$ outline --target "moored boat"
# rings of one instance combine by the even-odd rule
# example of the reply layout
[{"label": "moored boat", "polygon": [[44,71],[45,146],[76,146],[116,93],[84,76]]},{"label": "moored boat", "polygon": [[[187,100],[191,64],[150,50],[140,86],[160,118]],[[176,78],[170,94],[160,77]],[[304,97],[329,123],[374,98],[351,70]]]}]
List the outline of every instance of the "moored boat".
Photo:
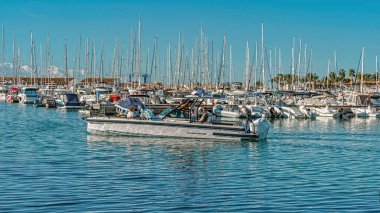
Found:
[{"label": "moored boat", "polygon": [[8,92],[8,94],[6,98],[6,102],[9,103],[19,103],[19,99],[18,95],[19,89],[16,87],[11,87]]},{"label": "moored boat", "polygon": [[7,94],[8,90],[5,86],[1,86],[3,87],[0,87],[0,101],[6,101]]},{"label": "moored boat", "polygon": [[59,97],[55,102],[58,109],[75,110],[82,109],[83,107],[83,106],[79,101],[78,95],[74,93],[66,92],[68,93],[60,94]]},{"label": "moored boat", "polygon": [[[213,123],[210,119],[206,119],[199,115],[193,117],[191,112],[199,109],[202,98],[193,98],[191,99],[187,99],[186,102],[179,105],[170,112],[162,117],[155,117],[148,119],[144,116],[134,116],[137,108],[144,109],[140,102],[135,107],[132,102],[129,108],[132,110],[130,114],[128,111],[128,118],[112,117],[95,117],[87,118],[87,131],[93,134],[129,135],[157,137],[195,138],[204,139],[233,140],[248,140],[255,141],[263,139],[266,139],[269,129],[269,123],[262,118],[252,122],[248,121],[243,124],[237,125],[222,123]],[[173,111],[179,109],[189,112],[189,119],[178,119],[170,118],[169,116]]]},{"label": "moored boat", "polygon": [[39,100],[38,93],[38,88],[34,87],[23,87],[19,92],[18,96],[19,100],[20,103],[25,104],[34,104],[36,100],[37,101]]}]

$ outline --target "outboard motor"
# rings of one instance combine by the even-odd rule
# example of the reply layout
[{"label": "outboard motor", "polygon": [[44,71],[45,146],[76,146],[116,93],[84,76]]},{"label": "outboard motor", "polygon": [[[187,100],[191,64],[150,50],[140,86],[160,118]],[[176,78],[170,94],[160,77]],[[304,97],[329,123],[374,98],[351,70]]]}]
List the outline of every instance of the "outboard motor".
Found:
[{"label": "outboard motor", "polygon": [[220,114],[223,109],[222,105],[218,104],[214,106],[213,109],[213,113],[217,115],[221,115]]},{"label": "outboard motor", "polygon": [[244,106],[242,107],[240,107],[240,116],[243,117],[250,117],[250,111]]},{"label": "outboard motor", "polygon": [[272,107],[268,110],[270,111],[272,117],[276,117],[276,113],[274,109],[274,107]]},{"label": "outboard motor", "polygon": [[269,122],[266,120],[261,118],[256,120],[255,120],[252,122],[255,127],[256,131],[256,132],[258,135],[260,140],[265,140],[267,137],[268,131],[269,133],[270,126]]}]

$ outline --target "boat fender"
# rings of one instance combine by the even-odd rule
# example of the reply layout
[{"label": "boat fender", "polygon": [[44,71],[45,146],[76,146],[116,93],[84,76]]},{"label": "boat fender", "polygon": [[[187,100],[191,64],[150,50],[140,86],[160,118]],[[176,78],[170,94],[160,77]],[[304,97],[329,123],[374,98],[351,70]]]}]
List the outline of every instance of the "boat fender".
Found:
[{"label": "boat fender", "polygon": [[251,122],[250,121],[249,126],[250,132],[255,132],[255,127],[253,123]]}]

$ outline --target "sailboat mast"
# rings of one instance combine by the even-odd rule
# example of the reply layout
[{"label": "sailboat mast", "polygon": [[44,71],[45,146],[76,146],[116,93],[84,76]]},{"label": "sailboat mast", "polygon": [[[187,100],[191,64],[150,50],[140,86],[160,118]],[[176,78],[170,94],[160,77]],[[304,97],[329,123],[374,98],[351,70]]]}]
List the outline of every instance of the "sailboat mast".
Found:
[{"label": "sailboat mast", "polygon": [[361,59],[362,57],[361,64],[361,80],[360,87],[360,91],[362,94],[364,90],[363,85],[364,82],[363,81],[364,77],[363,79],[364,73],[364,47],[362,47],[362,55]]},{"label": "sailboat mast", "polygon": [[379,79],[378,66],[378,56],[376,56],[376,92],[380,91],[378,90],[379,88],[377,87],[379,87],[378,83]]},{"label": "sailboat mast", "polygon": [[299,48],[298,53],[297,70],[297,84],[296,84],[297,86],[296,91],[300,90],[299,89],[300,77],[300,73],[301,57],[302,42],[302,38],[300,38]]},{"label": "sailboat mast", "polygon": [[179,86],[179,79],[181,78],[179,78],[181,67],[181,33],[179,33],[178,47],[177,50],[177,70],[175,80],[175,86]]},{"label": "sailboat mast", "polygon": [[2,84],[4,84],[5,80],[5,62],[4,64],[5,56],[5,41],[4,43],[5,38],[4,29],[4,25],[2,25]]},{"label": "sailboat mast", "polygon": [[33,76],[33,35],[31,31],[30,38],[30,84],[33,84],[33,80],[32,82]]},{"label": "sailboat mast", "polygon": [[156,85],[157,81],[157,71],[158,67],[157,62],[159,63],[157,49],[157,35],[155,35],[154,46],[155,51],[154,54],[155,54],[154,57],[154,85]]},{"label": "sailboat mast", "polygon": [[264,25],[262,21],[261,26],[261,46],[262,50],[261,55],[262,53],[261,58],[262,74],[262,78],[263,92],[267,91],[266,90],[265,87],[266,89],[265,80],[265,57],[264,40]]},{"label": "sailboat mast", "polygon": [[[80,34],[79,46],[78,53],[78,73],[79,71],[78,76],[79,76],[81,74],[81,56],[82,40],[82,35]],[[78,82],[79,81],[79,77],[78,78]]]},{"label": "sailboat mast", "polygon": [[21,81],[20,77],[21,67],[21,55],[20,48],[20,44],[18,44],[17,51],[17,82],[20,83]]},{"label": "sailboat mast", "polygon": [[[338,71],[337,60],[336,52],[334,49],[334,61],[335,75],[336,77],[338,75]],[[337,89],[337,87],[335,82],[334,81],[335,89],[336,91]]]},{"label": "sailboat mast", "polygon": [[276,87],[277,87],[276,89],[278,90],[278,81],[279,83],[278,78],[278,72],[277,57],[277,48],[275,45],[274,52],[274,73],[272,77],[273,79],[277,79],[277,83]]},{"label": "sailboat mast", "polygon": [[249,90],[250,84],[249,68],[249,59],[250,61],[249,56],[250,58],[249,53],[249,45],[248,40],[246,46],[246,51],[245,66],[245,79],[246,77],[245,81],[246,79],[245,85],[246,83],[246,90]]},{"label": "sailboat mast", "polygon": [[308,71],[307,66],[307,43],[305,43],[304,52],[304,65],[303,69],[304,67],[303,71],[304,73],[303,72],[304,76],[303,85],[304,90],[306,90],[306,80]]},{"label": "sailboat mast", "polygon": [[[271,78],[273,76],[272,71],[272,51],[270,48],[269,53],[269,68],[270,80]],[[271,85],[270,83],[270,89],[273,89],[273,82],[271,79],[270,81]]]},{"label": "sailboat mast", "polygon": [[225,61],[226,45],[226,34],[224,34],[223,50],[222,63],[222,77],[221,75],[222,79],[222,83],[224,84],[226,82],[224,82],[225,66]]},{"label": "sailboat mast", "polygon": [[[313,53],[313,49],[310,49],[310,53],[309,64],[310,73],[313,74],[313,68],[312,70],[313,66],[312,68],[313,63],[312,65]],[[314,78],[313,81],[313,88],[310,88],[314,90],[315,87],[314,82]]]},{"label": "sailboat mast", "polygon": [[67,42],[65,38],[65,47],[64,45],[65,51],[65,86],[68,86],[68,79],[69,81],[68,76],[68,59],[67,46]]},{"label": "sailboat mast", "polygon": [[330,70],[330,58],[328,58],[327,74],[326,79],[326,87],[328,90],[329,86],[329,82]]},{"label": "sailboat mast", "polygon": [[168,49],[168,63],[167,61],[168,65],[167,63],[168,81],[169,87],[171,87],[172,81],[171,83],[172,78],[171,65],[171,45],[169,42]]},{"label": "sailboat mast", "polygon": [[138,66],[137,68],[138,72],[138,84],[140,88],[141,85],[141,61],[142,63],[141,56],[141,20],[139,17],[138,32],[138,64],[137,62]]},{"label": "sailboat mast", "polygon": [[40,64],[39,63],[40,69],[40,76],[39,74],[41,81],[41,82],[45,84],[47,82],[41,80],[44,78],[42,78],[44,75],[43,70],[44,72],[43,65],[43,56],[42,47],[42,43],[40,42]]},{"label": "sailboat mast", "polygon": [[[45,60],[45,64],[47,79],[47,85],[51,84],[50,83],[50,64],[47,62],[50,60],[49,45],[49,34],[47,33],[46,41],[46,45]],[[48,88],[50,88],[49,86]]]},{"label": "sailboat mast", "polygon": [[14,34],[13,34],[12,49],[12,79],[13,77],[12,81],[13,85],[17,85],[15,83],[16,78],[15,80],[16,73],[15,75],[15,43]]},{"label": "sailboat mast", "polygon": [[295,67],[295,58],[294,60],[295,54],[294,56],[295,52],[295,36],[293,36],[293,41],[292,52],[291,67],[291,86],[292,90],[294,87],[294,83]]},{"label": "sailboat mast", "polygon": [[281,84],[284,80],[284,76],[282,66],[282,60],[281,49],[279,49],[279,53],[277,54],[279,54],[278,58],[279,68],[279,73],[281,73],[281,78],[279,82],[280,82],[279,85],[279,89],[282,90],[282,88]]},{"label": "sailboat mast", "polygon": [[256,40],[255,49],[255,66],[254,81],[254,90],[257,90],[257,80],[258,64],[258,43]]},{"label": "sailboat mast", "polygon": [[232,59],[232,46],[230,43],[230,64],[229,62],[230,66],[229,68],[230,68],[229,72],[230,71],[229,75],[229,79],[230,87],[231,89],[232,81],[232,69],[233,65],[232,62],[233,64]]},{"label": "sailboat mast", "polygon": [[87,87],[88,85],[89,81],[88,83],[89,69],[89,40],[87,36],[85,44],[85,74],[84,72],[85,76],[85,83]]}]

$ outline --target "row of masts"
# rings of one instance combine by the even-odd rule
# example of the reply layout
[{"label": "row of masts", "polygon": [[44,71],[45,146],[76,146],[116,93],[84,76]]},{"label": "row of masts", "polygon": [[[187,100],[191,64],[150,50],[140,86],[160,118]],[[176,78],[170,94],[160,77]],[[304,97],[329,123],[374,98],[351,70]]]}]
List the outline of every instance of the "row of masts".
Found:
[{"label": "row of masts", "polygon": [[[185,47],[183,35],[179,33],[177,46],[173,49],[170,42],[166,49],[166,58],[161,58],[158,46],[158,38],[155,34],[152,53],[148,47],[145,62],[145,66],[143,70],[142,35],[141,19],[139,20],[137,34],[131,27],[129,47],[126,52],[120,42],[120,36],[116,37],[113,53],[113,61],[108,61],[108,68],[106,68],[103,37],[100,43],[100,57],[96,52],[95,37],[91,40],[87,37],[83,45],[81,34],[79,40],[79,45],[75,45],[71,61],[69,57],[69,52],[66,38],[64,42],[64,67],[63,72],[53,65],[53,58],[50,43],[50,35],[46,34],[46,41],[45,50],[39,45],[40,54],[38,63],[36,55],[36,45],[31,31],[30,36],[30,59],[29,66],[25,66],[21,56],[20,44],[16,43],[13,35],[12,56],[12,83],[20,83],[20,78],[28,73],[32,85],[52,83],[52,77],[59,75],[64,77],[66,86],[70,84],[69,79],[84,79],[85,85],[90,85],[96,82],[103,82],[104,78],[112,78],[115,86],[125,83],[134,88],[139,87],[143,84],[148,86],[160,84],[176,88],[192,89],[198,87],[222,88],[227,84],[231,85],[237,78],[233,65],[232,44],[229,44],[229,50],[227,50],[227,36],[224,34],[221,52],[215,52],[214,43],[209,41],[205,35],[202,26],[199,37],[191,49]],[[308,50],[307,43],[303,44],[302,38],[299,39],[298,51],[296,54],[296,39],[294,35],[291,53],[291,61],[289,73],[285,73],[283,68],[282,49],[274,47],[274,60],[272,60],[273,51],[269,48],[269,57],[264,38],[264,24],[261,22],[261,46],[256,42],[253,56],[251,61],[249,42],[246,43],[245,60],[243,80],[246,90],[252,89],[264,91],[269,90],[284,90],[286,84],[285,75],[290,73],[291,79],[286,89],[297,91],[301,89],[301,85],[309,80],[308,76],[313,73],[312,65],[313,49]],[[3,25],[2,30],[2,82],[5,83],[5,36]],[[360,91],[363,92],[364,56],[364,47],[360,59],[361,80]],[[338,73],[337,57],[334,50],[334,58],[335,74]],[[376,84],[378,88],[378,64],[376,55]],[[327,66],[327,78],[330,74],[330,57]],[[229,53],[229,63],[225,62]],[[326,86],[330,82],[326,78]],[[43,82],[36,81],[42,78]],[[83,63],[82,57],[86,58]],[[81,50],[84,44],[84,51]]]}]

